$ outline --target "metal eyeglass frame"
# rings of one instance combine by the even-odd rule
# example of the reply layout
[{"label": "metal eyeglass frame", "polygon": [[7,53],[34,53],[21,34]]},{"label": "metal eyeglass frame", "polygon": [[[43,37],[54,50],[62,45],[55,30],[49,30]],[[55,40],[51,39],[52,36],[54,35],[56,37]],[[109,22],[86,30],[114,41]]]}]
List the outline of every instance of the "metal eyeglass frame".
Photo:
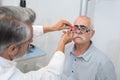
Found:
[{"label": "metal eyeglass frame", "polygon": [[92,30],[89,28],[88,28],[84,25],[74,25],[75,28],[76,26],[76,31],[79,30],[81,30],[79,31],[83,34],[84,33],[88,33]]}]

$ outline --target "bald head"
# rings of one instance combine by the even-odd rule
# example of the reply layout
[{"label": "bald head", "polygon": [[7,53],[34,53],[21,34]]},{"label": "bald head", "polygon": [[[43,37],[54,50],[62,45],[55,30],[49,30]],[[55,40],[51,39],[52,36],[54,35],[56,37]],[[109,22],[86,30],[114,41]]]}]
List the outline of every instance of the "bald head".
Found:
[{"label": "bald head", "polygon": [[74,22],[74,25],[84,25],[88,28],[93,28],[92,25],[91,19],[89,17],[85,16],[81,16],[77,18],[76,18]]}]

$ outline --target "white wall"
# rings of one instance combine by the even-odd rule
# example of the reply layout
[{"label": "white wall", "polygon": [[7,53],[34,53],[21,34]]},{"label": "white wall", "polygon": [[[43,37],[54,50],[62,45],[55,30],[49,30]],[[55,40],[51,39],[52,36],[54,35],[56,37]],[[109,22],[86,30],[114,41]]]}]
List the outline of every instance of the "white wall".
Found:
[{"label": "white wall", "polygon": [[[118,78],[118,80],[120,80],[120,76],[119,78],[120,72],[120,53],[119,55],[120,49],[120,28],[120,8],[119,10],[120,4],[120,0],[97,0],[96,4],[95,1],[96,0],[91,0],[89,3],[88,14],[94,21],[94,26],[96,31],[95,35],[93,39],[95,45],[103,51],[110,57],[113,62],[115,66]],[[47,25],[55,23],[58,19],[63,18],[68,20],[73,23],[74,19],[79,16],[80,4],[80,0],[27,0],[27,7],[34,9],[37,14],[37,18],[35,24]],[[60,37],[61,32],[53,32],[48,34],[48,33],[43,36],[39,37],[34,40],[35,45],[46,51],[46,53],[48,53],[46,57],[42,57],[45,59],[43,63],[46,64],[48,63],[51,57],[55,51],[57,43]],[[19,4],[19,0],[3,0],[2,4],[5,5],[14,5],[18,6]],[[95,7],[95,12],[94,10]]]}]

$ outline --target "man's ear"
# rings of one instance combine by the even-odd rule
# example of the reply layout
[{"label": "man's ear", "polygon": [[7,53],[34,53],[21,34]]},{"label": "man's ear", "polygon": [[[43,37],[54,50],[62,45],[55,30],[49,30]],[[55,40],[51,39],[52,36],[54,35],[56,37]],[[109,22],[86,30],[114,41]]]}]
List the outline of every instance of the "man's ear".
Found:
[{"label": "man's ear", "polygon": [[8,47],[8,52],[11,57],[14,57],[18,51],[18,47],[15,45],[13,44]]},{"label": "man's ear", "polygon": [[95,33],[95,31],[93,29],[91,33],[90,34],[91,39]]}]

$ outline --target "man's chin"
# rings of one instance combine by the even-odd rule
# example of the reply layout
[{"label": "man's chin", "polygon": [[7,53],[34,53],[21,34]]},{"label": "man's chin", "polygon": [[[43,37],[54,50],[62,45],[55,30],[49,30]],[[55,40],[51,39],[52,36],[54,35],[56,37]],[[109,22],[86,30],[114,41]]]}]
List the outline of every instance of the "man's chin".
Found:
[{"label": "man's chin", "polygon": [[77,44],[83,44],[83,41],[81,40],[77,41],[79,40],[74,40],[74,43]]}]

